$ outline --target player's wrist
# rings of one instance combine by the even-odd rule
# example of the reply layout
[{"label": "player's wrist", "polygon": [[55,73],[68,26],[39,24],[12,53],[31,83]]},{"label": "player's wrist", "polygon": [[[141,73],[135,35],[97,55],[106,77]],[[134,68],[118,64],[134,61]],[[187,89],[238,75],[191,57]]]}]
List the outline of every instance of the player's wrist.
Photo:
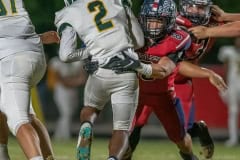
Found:
[{"label": "player's wrist", "polygon": [[147,64],[141,63],[141,67],[137,69],[138,72],[148,77],[150,77],[152,74],[152,68],[151,64]]}]

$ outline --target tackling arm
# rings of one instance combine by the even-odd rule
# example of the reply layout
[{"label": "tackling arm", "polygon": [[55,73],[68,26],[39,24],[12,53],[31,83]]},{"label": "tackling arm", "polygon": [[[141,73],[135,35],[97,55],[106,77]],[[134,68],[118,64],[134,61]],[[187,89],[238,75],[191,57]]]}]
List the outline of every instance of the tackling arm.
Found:
[{"label": "tackling arm", "polygon": [[179,65],[179,73],[183,75],[184,76],[192,78],[208,78],[211,84],[216,87],[219,91],[225,91],[227,88],[227,86],[224,81],[222,77],[217,74],[213,71],[205,68],[200,67],[191,63],[185,61],[181,61]]},{"label": "tackling arm", "polygon": [[166,77],[172,73],[176,66],[176,65],[172,60],[167,57],[162,57],[157,64],[151,64],[152,66],[152,75],[151,77],[159,79],[162,79]]},{"label": "tackling arm", "polygon": [[211,9],[211,10],[213,14],[212,16],[213,18],[214,19],[219,22],[223,22],[226,21],[224,22],[236,21],[240,21],[240,13],[228,13],[223,10],[218,6],[217,5],[213,5]]},{"label": "tackling arm", "polygon": [[233,22],[222,25],[221,26],[211,27],[207,28],[209,27],[199,26],[188,29],[195,35],[193,36],[197,37],[198,39],[202,39],[210,37],[236,37],[240,36],[240,21],[235,21],[237,22]]}]

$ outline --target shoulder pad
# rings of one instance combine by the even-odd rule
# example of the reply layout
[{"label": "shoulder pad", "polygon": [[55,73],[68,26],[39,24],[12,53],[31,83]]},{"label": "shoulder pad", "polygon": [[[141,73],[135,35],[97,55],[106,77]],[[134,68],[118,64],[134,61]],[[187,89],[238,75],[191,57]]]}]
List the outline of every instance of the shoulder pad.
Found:
[{"label": "shoulder pad", "polygon": [[67,19],[67,10],[68,12],[67,8],[69,7],[66,7],[61,10],[55,13],[55,23],[54,21],[56,28],[57,26],[57,31],[61,37],[62,32],[67,26],[71,26],[66,19]]},{"label": "shoulder pad", "polygon": [[191,21],[186,18],[179,15],[176,17],[176,21],[177,25],[184,26],[188,28],[192,27],[192,25]]},{"label": "shoulder pad", "polygon": [[55,21],[54,22],[57,27],[59,26],[59,22],[60,24],[63,18],[64,18],[65,8],[62,9],[62,10],[55,12]]},{"label": "shoulder pad", "polygon": [[191,39],[190,35],[186,32],[182,30],[178,29],[176,29],[171,33],[170,38],[171,36],[171,41],[173,41],[174,42],[176,46],[176,50],[186,49],[189,48],[189,47],[191,43]]}]

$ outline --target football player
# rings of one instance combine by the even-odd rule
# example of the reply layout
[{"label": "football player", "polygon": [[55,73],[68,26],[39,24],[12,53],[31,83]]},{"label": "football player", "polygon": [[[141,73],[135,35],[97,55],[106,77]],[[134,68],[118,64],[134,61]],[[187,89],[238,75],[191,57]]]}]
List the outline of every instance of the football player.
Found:
[{"label": "football player", "polygon": [[[177,94],[180,99],[183,105],[185,116],[186,122],[185,126],[192,138],[194,137],[198,137],[200,141],[202,148],[202,152],[205,158],[211,158],[214,153],[214,144],[212,139],[209,133],[206,123],[202,120],[198,122],[195,122],[195,118],[194,98],[192,82],[192,79],[179,75],[175,81]],[[191,27],[200,25],[211,26],[216,26],[220,24],[215,21],[212,17],[211,7],[213,3],[212,0],[179,0],[179,10],[180,14],[177,18],[177,23],[181,28],[186,30]],[[197,39],[194,35],[190,34],[192,38],[192,43],[190,49],[189,48],[185,55],[185,60],[198,65],[200,59],[210,50],[213,45],[215,39],[209,38],[201,40]]]},{"label": "football player", "polygon": [[[148,119],[148,118],[152,112],[151,108],[145,106],[142,110],[142,112],[136,112],[139,113],[138,117],[139,117],[131,134],[130,138],[130,142],[131,150],[133,151],[138,143],[140,136],[141,129],[146,123]],[[192,89],[191,85],[187,84],[186,84],[186,80],[182,81],[185,83],[182,83],[187,85],[182,89],[179,89],[184,85],[176,85],[176,93],[184,107],[187,106],[188,109],[184,112],[186,114],[184,115],[189,115],[189,106],[192,102],[187,102],[185,101],[187,100],[191,100],[192,94]],[[169,51],[165,49],[169,49],[171,45],[169,44],[174,44],[174,42],[178,42],[175,40],[179,38],[179,44],[181,44],[182,40],[182,36],[174,33],[172,36],[170,35],[169,37],[176,37],[175,38],[171,38],[173,39],[167,38],[169,36],[165,36],[160,45],[162,48],[159,49],[158,52],[163,55],[164,51],[166,55]],[[205,123],[201,121],[199,124],[204,130],[206,134],[205,135],[209,132],[206,130]],[[220,77],[211,71],[210,71],[212,75],[216,77],[218,79],[223,83],[224,83]],[[220,90],[221,90],[225,87],[214,85]],[[212,156],[213,152],[212,149],[209,154],[206,156],[208,157]],[[191,24],[190,20],[185,19],[187,24]],[[192,43],[190,48],[185,52],[188,53],[190,49],[191,51],[193,43]],[[177,76],[175,82],[180,82],[179,78],[178,77],[180,76]],[[188,122],[188,116],[185,116],[186,121]],[[187,76],[190,77],[195,77],[191,74]],[[185,24],[185,21],[181,21],[181,22]],[[167,41],[168,39],[168,43],[162,43]],[[184,99],[184,101],[181,99],[185,98],[186,98],[186,100]],[[176,22],[180,21],[179,18]],[[156,54],[157,50],[155,46],[156,52],[155,50]],[[184,55],[185,58],[188,55]],[[208,72],[210,70],[204,70]],[[183,91],[179,93],[179,90]],[[179,31],[180,33],[184,31]],[[154,5],[156,2],[152,4]],[[194,55],[191,57],[195,57]],[[129,159],[131,158],[127,158],[125,159]],[[208,44],[207,42],[205,45]],[[128,152],[131,153],[131,151]],[[128,157],[127,154],[126,157]],[[196,55],[198,54],[197,52]],[[140,90],[141,92],[141,87]],[[186,97],[181,97],[184,96]]]},{"label": "football player", "polygon": [[202,39],[210,37],[236,37],[240,36],[240,22],[237,21],[240,21],[240,14],[238,13],[228,13],[222,10],[222,9],[215,5],[213,5],[212,8],[213,15],[213,19],[219,22],[229,22],[229,23],[219,26],[212,27],[200,26],[190,28],[189,31],[191,31],[198,39]]},{"label": "football player", "polygon": [[[176,20],[176,8],[175,3],[171,0],[148,0],[143,3],[140,13],[139,20],[144,32],[146,42],[144,47],[138,51],[140,60],[154,63],[158,63],[160,57],[164,57],[165,61],[165,69],[171,71],[167,77],[161,80],[147,78],[143,76],[140,77],[140,87],[139,102],[136,114],[135,115],[134,129],[140,125],[142,121],[140,114],[145,113],[146,108],[149,112],[153,111],[164,127],[169,138],[172,141],[178,146],[181,155],[183,159],[192,159],[196,160],[197,158],[192,151],[192,143],[191,138],[185,131],[182,116],[181,106],[178,99],[176,99],[176,94],[174,88],[174,80],[179,68],[178,60],[175,61],[175,58],[184,53],[191,42],[190,36],[185,32],[176,28],[175,18]],[[136,138],[133,131],[130,137],[130,151],[134,149],[131,144]],[[127,155],[122,159],[132,159]]]},{"label": "football player", "polygon": [[1,73],[0,71],[1,101],[0,111],[6,116],[9,129],[17,139],[27,158],[31,160],[44,160],[40,148],[39,137],[36,130],[31,123],[29,114],[30,92],[31,87],[36,85],[45,73],[46,65],[43,48],[40,38],[36,33],[27,12],[24,7],[23,1],[21,0],[12,1],[8,0],[1,0],[0,21],[1,25],[0,32],[0,65]]},{"label": "football player", "polygon": [[[135,112],[138,100],[138,81],[136,73],[133,69],[135,68],[142,73],[148,76],[154,74],[154,65],[140,64],[138,57],[134,50],[136,48],[142,47],[144,43],[142,30],[139,26],[137,19],[133,15],[130,9],[130,1],[115,0],[109,1],[110,0],[94,1],[88,0],[84,1],[80,0],[73,1],[65,0],[66,7],[56,13],[55,23],[61,36],[59,56],[62,61],[69,62],[83,59],[84,58],[94,64],[86,67],[92,71],[89,76],[85,87],[84,100],[84,106],[79,117],[81,122],[77,147],[77,158],[80,160],[86,160],[90,159],[90,155],[91,143],[93,131],[92,127],[98,115],[104,107],[107,102],[111,99],[113,114],[113,129],[112,136],[109,143],[109,160],[121,159],[128,145],[128,134],[131,126],[131,122]],[[85,48],[77,49],[76,43],[78,37],[85,43]],[[117,74],[114,68],[119,66],[123,66],[123,72]],[[157,74],[163,69],[158,68]]]},{"label": "football player", "polygon": [[[34,128],[35,128],[40,139],[40,145],[42,153],[44,158],[48,160],[53,160],[54,158],[53,150],[51,144],[50,138],[48,132],[46,128],[42,123],[36,116],[32,106],[32,103],[30,106],[30,112],[31,122]],[[6,117],[0,112],[0,157],[1,160],[9,160],[10,158],[8,152],[8,147],[7,149],[8,141],[8,129]],[[43,44],[48,44],[57,43],[59,42],[59,38],[57,32],[53,31],[50,31],[39,34],[41,40]]]}]

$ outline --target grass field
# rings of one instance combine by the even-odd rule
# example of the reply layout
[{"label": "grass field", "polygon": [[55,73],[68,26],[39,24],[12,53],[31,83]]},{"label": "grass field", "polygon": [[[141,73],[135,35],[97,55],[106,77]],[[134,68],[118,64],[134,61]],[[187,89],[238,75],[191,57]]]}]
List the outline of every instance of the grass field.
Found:
[{"label": "grass field", "polygon": [[[167,140],[157,139],[153,140],[149,140],[143,139],[140,144],[135,153],[133,160],[179,160],[181,159],[178,154],[178,149],[172,143]],[[63,142],[53,141],[53,146],[55,154],[57,160],[75,160],[75,151],[76,139],[71,139],[73,140]],[[240,160],[240,146],[232,148],[227,148],[221,143],[219,142],[215,144],[216,146],[215,154],[213,160]],[[108,141],[105,139],[97,139],[95,138],[93,142],[92,151],[92,160],[106,160],[108,153],[107,149],[108,145]],[[9,151],[11,156],[11,160],[24,160],[26,159],[23,154],[18,145],[15,139],[11,138],[9,142]],[[194,152],[199,156],[201,160],[203,160],[203,157],[200,157],[199,153],[200,147],[194,142]]]}]

